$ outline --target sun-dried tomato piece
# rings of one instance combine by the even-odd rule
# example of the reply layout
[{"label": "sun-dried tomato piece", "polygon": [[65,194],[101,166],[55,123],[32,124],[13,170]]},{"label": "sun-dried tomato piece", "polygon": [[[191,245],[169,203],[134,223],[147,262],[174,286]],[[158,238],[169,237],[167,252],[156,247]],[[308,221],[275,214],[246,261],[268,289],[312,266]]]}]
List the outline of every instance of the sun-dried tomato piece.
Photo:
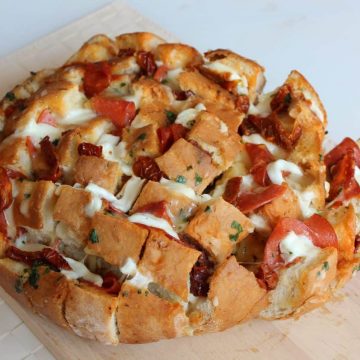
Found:
[{"label": "sun-dried tomato piece", "polygon": [[5,113],[5,117],[8,118],[17,113],[23,111],[26,107],[26,100],[24,99],[17,99],[16,102],[8,106],[7,107],[4,112]]},{"label": "sun-dried tomato piece", "polygon": [[98,94],[104,90],[108,87],[111,81],[111,65],[106,60],[101,62],[93,63],[89,63],[85,64],[84,84],[83,82],[85,95],[89,98],[93,97],[93,96]]},{"label": "sun-dried tomato piece", "polygon": [[178,90],[174,90],[173,93],[176,100],[180,101],[184,101],[191,97],[195,95],[191,90],[182,91]]},{"label": "sun-dried tomato piece", "polygon": [[202,250],[202,253],[193,267],[190,274],[190,292],[195,296],[207,296],[209,289],[209,277],[213,274],[214,270],[214,264],[209,258],[206,252]]},{"label": "sun-dried tomato piece", "polygon": [[58,269],[71,270],[71,268],[67,261],[55,250],[50,248],[45,248],[41,250],[41,251],[43,258],[46,262],[54,266],[54,267]]},{"label": "sun-dried tomato piece", "polygon": [[262,117],[258,116],[250,115],[243,121],[239,129],[240,135],[250,135],[256,133],[258,133],[268,141],[272,142],[280,146],[286,150],[292,150],[296,145],[302,133],[302,130],[300,126],[295,126],[290,133],[283,127],[276,114],[272,113],[267,117]]},{"label": "sun-dried tomato piece", "polygon": [[141,51],[139,51],[136,56],[136,59],[137,63],[141,69],[141,70],[144,75],[152,77],[155,73],[157,69],[154,56],[151,52]]},{"label": "sun-dried tomato piece", "polygon": [[49,136],[47,136],[41,140],[40,145],[40,155],[45,162],[45,169],[38,170],[37,175],[38,179],[51,181],[55,182],[59,179],[61,175],[61,171],[57,154],[56,154],[54,146],[51,142]]},{"label": "sun-dried tomato piece", "polygon": [[249,109],[250,105],[249,97],[246,95],[238,95],[235,101],[235,105],[236,109],[240,110],[242,113],[247,114]]},{"label": "sun-dried tomato piece", "polygon": [[12,196],[12,184],[6,170],[2,167],[0,167],[0,211],[7,209],[11,204],[13,199]]},{"label": "sun-dried tomato piece", "polygon": [[287,111],[292,101],[291,89],[290,85],[286,84],[285,84],[280,87],[278,91],[274,97],[271,101],[270,105],[272,110],[277,112],[286,111]]},{"label": "sun-dried tomato piece", "polygon": [[274,158],[265,145],[260,144],[256,144],[246,143],[245,145],[246,149],[251,161],[252,165],[250,172],[253,175],[255,182],[261,186],[267,186],[271,183],[267,173],[267,166],[270,162],[274,161]]},{"label": "sun-dried tomato piece", "polygon": [[134,163],[132,168],[135,175],[141,178],[158,182],[163,176],[164,178],[164,173],[162,172],[157,164],[153,158],[145,156],[139,156]]},{"label": "sun-dried tomato piece", "polygon": [[81,157],[82,155],[86,156],[92,156],[101,157],[102,155],[102,146],[98,146],[94,144],[84,142],[78,145],[78,153]]},{"label": "sun-dried tomato piece", "polygon": [[135,54],[135,49],[131,48],[127,48],[125,49],[120,49],[118,55],[118,56],[120,59],[132,56]]},{"label": "sun-dried tomato piece", "polygon": [[160,144],[160,149],[161,153],[163,153],[169,149],[173,143],[177,141],[178,139],[183,138],[187,135],[187,130],[183,125],[179,124],[171,124],[171,125],[164,127],[158,129],[157,132]]},{"label": "sun-dried tomato piece", "polygon": [[49,248],[45,248],[39,251],[33,251],[33,252],[21,250],[13,246],[11,246],[6,249],[5,255],[11,259],[17,261],[24,263],[31,266],[35,263],[41,263],[51,265],[57,269],[71,270],[70,266],[67,262],[56,250]]},{"label": "sun-dried tomato piece", "polygon": [[233,177],[227,182],[223,196],[224,200],[234,205],[235,205],[238,197],[241,191],[241,189],[242,177]]},{"label": "sun-dried tomato piece", "polygon": [[102,287],[107,293],[112,295],[116,295],[120,292],[121,286],[116,275],[115,274],[111,272],[107,272],[103,277],[103,282]]},{"label": "sun-dried tomato piece", "polygon": [[19,171],[7,168],[6,167],[6,172],[9,178],[12,179],[24,179],[27,177],[24,174]]}]

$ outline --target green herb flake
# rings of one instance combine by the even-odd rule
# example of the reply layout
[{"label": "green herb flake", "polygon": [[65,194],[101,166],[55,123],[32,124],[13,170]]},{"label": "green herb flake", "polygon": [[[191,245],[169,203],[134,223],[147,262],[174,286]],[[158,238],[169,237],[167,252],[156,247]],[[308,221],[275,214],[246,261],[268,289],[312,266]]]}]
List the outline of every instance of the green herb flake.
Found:
[{"label": "green herb flake", "polygon": [[234,234],[230,234],[229,237],[230,240],[236,242],[238,239],[240,234],[243,230],[241,224],[234,220],[231,224],[231,228],[236,230],[236,233]]},{"label": "green herb flake", "polygon": [[164,79],[160,82],[163,84],[168,84],[169,81],[166,79]]},{"label": "green herb flake", "polygon": [[194,123],[195,125],[195,120],[190,120],[187,122],[187,126],[189,127],[193,127]]},{"label": "green herb flake", "polygon": [[137,142],[138,140],[142,141],[146,139],[147,135],[146,133],[141,133],[137,138]]},{"label": "green herb flake", "polygon": [[90,243],[96,244],[94,243],[99,243],[99,238],[97,233],[95,229],[93,229],[90,231],[89,240],[92,242]]},{"label": "green herb flake", "polygon": [[28,278],[29,284],[29,285],[35,289],[39,288],[38,287],[38,282],[40,278],[40,275],[38,271],[38,266],[34,264],[30,270],[29,279]]},{"label": "green herb flake", "polygon": [[186,177],[182,176],[183,175],[178,175],[175,180],[177,183],[185,184],[187,181]]},{"label": "green herb flake", "polygon": [[357,272],[360,271],[360,264],[358,265],[353,268],[353,272]]},{"label": "green herb flake", "polygon": [[7,92],[5,96],[6,99],[10,101],[14,101],[16,98],[15,94],[12,92]]},{"label": "green herb flake", "polygon": [[330,269],[329,263],[330,262],[326,261],[323,263],[322,270],[327,271]]},{"label": "green herb flake", "polygon": [[54,139],[52,142],[53,145],[56,146],[59,144],[60,139]]},{"label": "green herb flake", "polygon": [[165,110],[165,112],[167,119],[170,123],[174,123],[176,119],[177,115],[173,112],[168,110]]},{"label": "green herb flake", "polygon": [[206,206],[204,211],[207,213],[210,213],[211,211],[211,207],[208,205]]},{"label": "green herb flake", "polygon": [[319,154],[319,161],[321,162],[323,159],[323,154]]},{"label": "green herb flake", "polygon": [[198,173],[195,173],[195,186],[198,186],[200,183],[201,185],[201,183],[203,179]]},{"label": "green herb flake", "polygon": [[140,289],[138,289],[137,292],[138,294],[142,294],[142,290]]},{"label": "green herb flake", "polygon": [[128,297],[129,294],[128,291],[123,291],[122,293],[122,297]]},{"label": "green herb flake", "polygon": [[120,87],[124,87],[128,84],[125,82],[121,82],[120,85]]}]

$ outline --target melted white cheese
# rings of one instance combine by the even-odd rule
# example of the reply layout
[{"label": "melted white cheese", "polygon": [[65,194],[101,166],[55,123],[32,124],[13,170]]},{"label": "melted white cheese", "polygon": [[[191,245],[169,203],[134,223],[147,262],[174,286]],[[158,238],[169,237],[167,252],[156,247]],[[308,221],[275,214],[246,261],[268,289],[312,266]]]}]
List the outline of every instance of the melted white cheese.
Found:
[{"label": "melted white cheese", "polygon": [[122,99],[127,101],[129,102],[133,102],[135,105],[136,109],[138,109],[140,105],[142,96],[142,91],[140,90],[138,90],[134,92],[134,94],[122,97]]},{"label": "melted white cheese", "polygon": [[237,81],[237,93],[247,95],[248,93],[248,82],[246,77],[238,74],[235,69],[227,65],[226,65],[219,61],[212,61],[214,62],[209,62],[204,64],[203,66],[208,69],[217,73],[226,73],[230,75],[227,78],[228,81]]},{"label": "melted white cheese", "polygon": [[291,262],[295,259],[299,257],[313,257],[317,256],[320,251],[318,247],[314,246],[312,242],[309,238],[304,235],[298,235],[292,231],[286,235],[284,239],[280,242],[279,249],[280,247],[281,256],[284,260],[287,263]]},{"label": "melted white cheese", "polygon": [[30,216],[29,215],[30,198],[25,198],[21,201],[20,208],[20,213],[26,217]]},{"label": "melted white cheese", "polygon": [[263,94],[258,97],[258,101],[256,105],[250,104],[249,112],[248,113],[252,115],[260,115],[264,117],[269,115],[272,111],[271,106],[270,104],[273,98],[273,95],[276,94],[277,90],[277,89],[273,91],[265,94]]},{"label": "melted white cheese", "polygon": [[297,195],[300,208],[301,211],[304,218],[307,218],[313,215],[317,210],[312,206],[312,202],[316,197],[316,193],[310,190],[300,191],[293,188],[292,189],[296,195]]},{"label": "melted white cheese", "polygon": [[45,137],[49,135],[50,141],[60,138],[64,128],[56,127],[52,126],[45,123],[36,123],[36,119],[32,119],[24,128],[18,129],[15,132],[11,137],[20,137],[24,138],[28,136],[32,139],[31,140],[35,147],[38,147],[39,142]]},{"label": "melted white cheese", "polygon": [[303,174],[301,168],[297,165],[291,162],[284,160],[280,159],[267,165],[267,172],[270,179],[273,184],[277,184],[280,185],[285,181],[283,175],[283,171],[288,172],[296,176],[302,176]]},{"label": "melted white cheese", "polygon": [[325,117],[323,111],[322,111],[318,102],[312,95],[308,90],[303,90],[303,94],[306,100],[310,101],[311,105],[310,108],[313,113],[318,117],[321,122],[323,122]]},{"label": "melted white cheese", "polygon": [[128,219],[131,222],[140,224],[155,228],[161,229],[169,235],[177,239],[179,239],[178,235],[168,222],[164,219],[155,216],[149,213],[144,212],[146,213],[136,213],[130,216]]},{"label": "melted white cheese", "polygon": [[144,275],[137,271],[135,275],[132,279],[127,281],[127,283],[139,289],[147,289],[150,282],[154,281],[153,280],[152,278]]},{"label": "melted white cheese", "polygon": [[89,109],[74,109],[69,112],[61,121],[61,125],[77,125],[85,123],[94,118],[97,116],[96,113]]},{"label": "melted white cheese", "polygon": [[248,136],[244,135],[242,138],[245,143],[249,143],[259,145],[265,145],[269,152],[273,155],[278,158],[282,158],[286,156],[286,152],[278,146],[264,139],[261,135],[257,134],[252,134]]},{"label": "melted white cheese", "polygon": [[129,211],[132,206],[140,193],[141,190],[146,180],[135,176],[132,176],[126,183],[117,196],[119,199],[115,202],[114,206],[124,212],[125,212]]},{"label": "melted white cheese", "polygon": [[160,183],[161,184],[168,189],[177,193],[183,195],[187,197],[195,202],[200,203],[207,201],[208,201],[212,198],[209,194],[197,195],[193,189],[183,184],[176,182],[163,178],[161,178]]},{"label": "melted white cheese", "polygon": [[135,261],[132,258],[128,257],[124,265],[120,267],[121,274],[122,273],[128,275],[133,276],[136,274],[137,270],[137,265]]},{"label": "melted white cheese", "polygon": [[187,128],[191,128],[195,119],[200,112],[206,110],[206,108],[202,103],[198,103],[194,108],[191,108],[184,110],[177,115],[177,117],[175,121],[176,124],[180,124]]},{"label": "melted white cheese", "polygon": [[355,169],[355,174],[354,174],[356,182],[359,184],[360,187],[360,171],[359,167],[356,166]]},{"label": "melted white cheese", "polygon": [[16,231],[17,227],[14,219],[13,210],[13,203],[10,207],[5,210],[4,209],[5,220],[6,218],[8,237],[11,237],[9,238],[13,239],[16,237],[17,229]]},{"label": "melted white cheese", "polygon": [[258,214],[252,213],[249,217],[251,221],[254,226],[256,231],[263,233],[267,233],[271,232],[271,228],[266,218]]},{"label": "melted white cheese", "polygon": [[68,263],[70,266],[72,270],[66,270],[62,269],[61,272],[67,279],[71,280],[75,280],[81,278],[85,280],[93,283],[98,286],[102,286],[103,281],[102,277],[89,271],[86,266],[82,263],[73,259],[65,257],[64,258]]}]

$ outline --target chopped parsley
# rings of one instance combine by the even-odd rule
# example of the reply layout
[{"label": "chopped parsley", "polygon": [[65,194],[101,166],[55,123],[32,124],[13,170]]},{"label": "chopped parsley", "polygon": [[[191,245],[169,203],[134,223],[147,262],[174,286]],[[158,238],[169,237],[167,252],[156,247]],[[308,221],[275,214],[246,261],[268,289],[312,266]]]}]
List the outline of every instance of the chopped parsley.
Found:
[{"label": "chopped parsley", "polygon": [[160,82],[163,84],[167,84],[168,82],[168,80],[166,79],[164,79]]},{"label": "chopped parsley", "polygon": [[136,140],[138,140],[142,141],[146,139],[147,135],[146,133],[141,133],[137,138]]},{"label": "chopped parsley", "polygon": [[122,294],[123,297],[128,297],[129,294],[128,291],[123,291]]},{"label": "chopped parsley", "polygon": [[27,281],[28,277],[28,269],[24,269],[23,274],[19,275],[15,282],[15,290],[17,293],[21,293],[23,290],[24,283]]},{"label": "chopped parsley", "polygon": [[200,185],[203,179],[198,173],[195,173],[195,186],[199,185],[199,183]]},{"label": "chopped parsley", "polygon": [[211,211],[211,207],[208,205],[206,206],[204,211],[207,213],[210,213]]},{"label": "chopped parsley", "polygon": [[122,82],[121,84],[120,82],[120,87],[123,87],[127,85],[127,83],[126,82]]},{"label": "chopped parsley", "polygon": [[188,214],[182,207],[179,212],[179,216],[183,222],[188,222],[190,218],[190,216],[188,216]]},{"label": "chopped parsley", "polygon": [[187,181],[186,177],[182,176],[183,175],[178,175],[175,180],[177,183],[185,184]]},{"label": "chopped parsley", "polygon": [[234,220],[233,220],[231,224],[231,228],[236,230],[236,233],[234,234],[230,234],[229,237],[230,240],[236,242],[238,239],[240,234],[243,230],[241,224]]},{"label": "chopped parsley", "polygon": [[167,119],[170,123],[174,123],[176,119],[177,115],[173,112],[168,110],[165,110],[165,112]]},{"label": "chopped parsley", "polygon": [[319,154],[319,161],[322,161],[323,159],[323,154]]},{"label": "chopped parsley", "polygon": [[95,229],[93,229],[90,231],[89,240],[92,242],[90,243],[96,244],[94,243],[99,243],[99,238],[97,233]]},{"label": "chopped parsley", "polygon": [[193,127],[194,123],[195,125],[195,120],[189,120],[187,123],[187,124],[189,127]]},{"label": "chopped parsley", "polygon": [[330,262],[326,261],[323,263],[322,270],[327,271],[330,269],[329,263]]},{"label": "chopped parsley", "polygon": [[15,94],[12,92],[7,92],[5,96],[6,99],[10,101],[14,101],[16,98]]},{"label": "chopped parsley", "polygon": [[360,271],[360,264],[358,265],[353,268],[353,272],[355,272]]}]

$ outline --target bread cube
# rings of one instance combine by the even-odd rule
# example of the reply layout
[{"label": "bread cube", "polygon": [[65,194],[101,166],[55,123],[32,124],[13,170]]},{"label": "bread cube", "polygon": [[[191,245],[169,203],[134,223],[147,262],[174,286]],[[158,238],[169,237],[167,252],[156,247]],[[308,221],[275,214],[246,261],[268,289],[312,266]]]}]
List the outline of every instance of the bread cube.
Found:
[{"label": "bread cube", "polygon": [[249,233],[253,231],[253,226],[249,219],[244,215],[235,207],[221,198],[205,203],[200,207],[185,229],[185,233],[192,237],[220,263],[224,261],[235,250],[236,244],[246,237]]}]

